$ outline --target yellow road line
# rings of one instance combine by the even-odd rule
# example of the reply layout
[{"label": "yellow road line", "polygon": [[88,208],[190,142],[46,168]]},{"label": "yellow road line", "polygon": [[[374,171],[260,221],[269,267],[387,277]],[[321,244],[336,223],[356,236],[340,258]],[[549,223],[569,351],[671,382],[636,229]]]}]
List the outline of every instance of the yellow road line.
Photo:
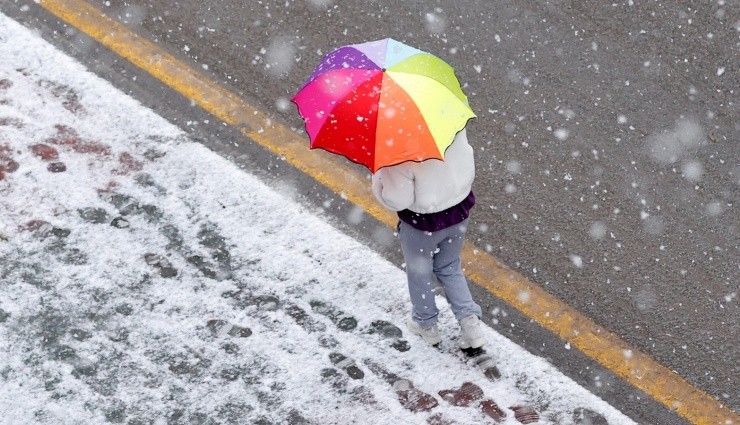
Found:
[{"label": "yellow road line", "polygon": [[[308,142],[293,131],[271,120],[268,116],[198,71],[182,62],[82,0],[37,0],[42,7],[147,72],[227,124],[237,128],[247,137],[285,159],[289,163],[335,192],[339,193],[377,219],[390,226],[394,226],[397,220],[395,215],[380,207],[372,197],[367,177],[336,158],[321,151],[308,151]],[[589,356],[614,373],[696,425],[740,425],[740,416],[704,392],[694,387],[682,378],[544,290],[518,273],[504,266],[493,257],[467,242],[462,255],[468,277]]]}]

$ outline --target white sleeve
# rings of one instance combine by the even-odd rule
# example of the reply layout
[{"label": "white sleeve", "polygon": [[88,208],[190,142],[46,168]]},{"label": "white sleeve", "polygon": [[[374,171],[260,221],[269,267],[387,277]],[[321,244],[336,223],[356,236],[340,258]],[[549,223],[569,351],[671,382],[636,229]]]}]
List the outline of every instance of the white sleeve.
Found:
[{"label": "white sleeve", "polygon": [[373,193],[377,200],[386,208],[395,211],[400,211],[406,209],[413,204],[415,198],[414,187],[414,178],[413,173],[409,170],[405,170],[398,166],[380,168],[372,177],[372,185]]}]

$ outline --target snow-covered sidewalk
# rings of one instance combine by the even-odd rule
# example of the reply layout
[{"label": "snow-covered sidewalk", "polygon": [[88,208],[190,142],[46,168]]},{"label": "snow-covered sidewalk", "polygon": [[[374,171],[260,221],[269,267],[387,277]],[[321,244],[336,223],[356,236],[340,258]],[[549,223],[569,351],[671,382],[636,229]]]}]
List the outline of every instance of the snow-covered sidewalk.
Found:
[{"label": "snow-covered sidewalk", "polygon": [[441,323],[446,338],[440,350],[426,346],[402,327],[408,304],[403,271],[323,220],[189,138],[187,134],[112,87],[20,25],[0,13],[0,360],[0,424],[152,423],[315,424],[494,424],[497,404],[504,416],[499,423],[516,424],[515,406],[533,406],[543,424],[591,423],[574,419],[582,413],[603,423],[619,425],[633,422],[538,358],[486,327],[485,331],[502,377],[491,379],[453,354],[458,331],[451,314],[444,308]]}]

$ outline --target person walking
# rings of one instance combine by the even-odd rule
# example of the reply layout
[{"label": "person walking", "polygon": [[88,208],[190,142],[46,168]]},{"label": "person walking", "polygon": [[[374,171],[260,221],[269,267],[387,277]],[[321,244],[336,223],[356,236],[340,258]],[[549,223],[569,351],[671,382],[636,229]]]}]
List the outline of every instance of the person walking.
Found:
[{"label": "person walking", "polygon": [[486,342],[480,326],[482,311],[480,306],[474,302],[461,266],[460,254],[467,229],[469,213],[476,200],[471,188],[475,175],[474,152],[467,139],[466,129],[456,134],[453,142],[445,152],[443,161],[435,159],[418,162],[409,161],[381,168],[372,175],[372,188],[374,196],[386,208],[397,212],[399,218],[398,233],[406,265],[409,294],[412,308],[406,323],[410,332],[420,336],[429,344],[434,346],[440,343],[442,338],[437,324],[439,312],[433,290],[433,280],[435,276],[441,284],[448,302],[461,328],[460,347],[465,349],[482,347]]}]

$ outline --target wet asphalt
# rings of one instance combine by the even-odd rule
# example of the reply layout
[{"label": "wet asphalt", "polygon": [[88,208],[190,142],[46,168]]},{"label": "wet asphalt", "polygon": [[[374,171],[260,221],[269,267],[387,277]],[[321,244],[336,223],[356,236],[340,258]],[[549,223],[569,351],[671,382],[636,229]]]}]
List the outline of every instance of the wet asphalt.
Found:
[{"label": "wet asphalt", "polygon": [[[740,9],[735,1],[608,2],[563,0],[540,2],[490,1],[333,2],[329,0],[295,1],[97,1],[91,2],[215,79],[300,132],[303,124],[289,101],[322,55],[341,45],[391,37],[440,56],[454,66],[478,118],[469,125],[468,135],[477,153],[476,206],[468,238],[505,263],[733,409],[740,409],[737,379],[740,374],[738,287],[740,283],[738,200],[740,193],[740,157],[737,95],[740,88],[740,56],[738,52]],[[565,350],[560,341],[499,301],[478,290],[474,291],[487,310],[486,321],[521,344],[547,357],[571,376],[643,423],[682,423],[574,350]],[[54,36],[77,56],[180,125],[205,121],[201,112],[144,76],[131,80],[136,72],[72,31],[60,31]],[[280,179],[318,206],[334,196],[257,148],[249,148],[247,166],[266,178]],[[394,239],[371,219],[347,222],[347,204],[337,201],[331,212],[339,224],[397,262],[400,258]],[[242,153],[226,141],[240,138],[235,132],[203,125],[191,128],[207,144],[238,161]],[[24,18],[53,37],[54,24],[32,6],[19,12],[24,3],[4,1],[1,11]]]}]

